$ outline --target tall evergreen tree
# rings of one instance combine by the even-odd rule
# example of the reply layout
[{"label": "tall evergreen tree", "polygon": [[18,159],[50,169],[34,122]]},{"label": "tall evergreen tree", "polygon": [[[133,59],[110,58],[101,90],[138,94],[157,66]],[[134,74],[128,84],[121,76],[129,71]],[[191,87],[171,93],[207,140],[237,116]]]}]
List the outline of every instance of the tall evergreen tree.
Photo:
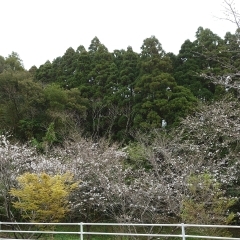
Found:
[{"label": "tall evergreen tree", "polygon": [[77,55],[74,49],[70,47],[70,49],[69,47],[61,58],[60,69],[61,67],[62,72],[61,77],[59,77],[58,81],[60,81],[62,86],[67,89],[70,89],[71,87],[75,87],[75,85],[74,83],[77,65]]},{"label": "tall evergreen tree", "polygon": [[[134,108],[137,113],[134,119],[135,123],[135,127],[139,125],[144,128],[160,128],[163,120],[165,120],[169,123],[172,124],[178,121],[179,117],[185,115],[193,107],[193,103],[195,100],[190,91],[187,91],[187,89],[178,87],[171,73],[172,69],[171,60],[169,56],[165,54],[158,39],[153,36],[151,38],[145,39],[141,48],[142,50],[140,57],[140,75],[135,85],[136,101]],[[171,112],[175,111],[175,117]]]},{"label": "tall evergreen tree", "polygon": [[90,45],[89,50],[91,61],[91,71],[88,76],[90,84],[91,84],[92,88],[92,96],[93,98],[102,99],[105,95],[107,90],[106,86],[108,77],[110,72],[110,67],[113,62],[112,54],[110,53],[109,52],[107,48],[102,44],[101,43],[97,37],[95,37],[92,41]]},{"label": "tall evergreen tree", "polygon": [[213,84],[209,79],[201,77],[205,75],[211,76],[212,74],[219,73],[223,70],[216,56],[224,53],[224,41],[220,37],[215,34],[209,29],[204,29],[201,27],[199,27],[196,33],[196,40],[192,42],[190,40],[186,40],[182,46],[180,51],[178,55],[174,71],[174,76],[178,84],[188,88],[193,92],[196,97],[203,100],[210,100],[215,96],[219,94],[220,89]]},{"label": "tall evergreen tree", "polygon": [[89,81],[89,74],[91,70],[91,58],[89,52],[83,47],[85,46],[80,45],[77,49],[76,51],[77,59],[76,58],[77,63],[76,68],[76,72],[74,76],[74,86],[79,88],[82,96],[88,98],[92,97],[91,96],[91,85]]},{"label": "tall evergreen tree", "polygon": [[52,64],[49,60],[47,61],[37,69],[35,77],[36,81],[37,81],[41,82],[43,86],[52,82],[54,82],[55,78],[54,80],[53,75]]}]

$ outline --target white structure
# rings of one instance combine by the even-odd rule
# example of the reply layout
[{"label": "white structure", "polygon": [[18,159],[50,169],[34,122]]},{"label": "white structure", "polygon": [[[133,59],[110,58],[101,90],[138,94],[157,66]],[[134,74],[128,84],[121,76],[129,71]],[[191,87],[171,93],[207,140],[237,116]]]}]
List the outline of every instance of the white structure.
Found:
[{"label": "white structure", "polygon": [[162,123],[162,128],[165,128],[167,125],[167,123],[163,118]]},{"label": "white structure", "polygon": [[[195,239],[207,239],[236,240],[240,240],[240,238],[227,237],[217,236],[209,236],[191,235],[187,233],[189,228],[196,228],[196,227],[204,229],[208,228],[221,229],[229,229],[231,228],[240,229],[240,226],[230,225],[208,225],[186,224],[182,223],[174,224],[151,224],[119,223],[31,223],[9,222],[0,222],[0,233],[30,233],[37,234],[41,233],[46,234],[67,234],[78,235],[80,240],[87,239],[86,235],[101,235],[124,236],[143,236],[148,237],[146,236],[153,237],[174,237],[183,240],[190,239],[188,238]],[[29,231],[23,230],[25,231],[17,230],[4,230],[3,226],[10,226],[13,225],[29,225],[27,226],[33,225],[37,226],[42,225],[51,225],[55,226],[60,225],[67,226],[80,226],[78,231],[69,232],[63,231],[65,232],[57,231]],[[136,226],[140,227],[149,226],[158,228],[165,227],[174,227],[179,228],[179,232],[175,234],[169,233],[155,233],[151,232],[147,233],[138,233],[134,231],[132,232],[126,231],[129,230],[131,226]],[[87,225],[114,226],[118,226],[125,227],[126,232],[92,232],[88,231],[83,227]],[[0,238],[3,239],[8,239],[6,238]]]}]

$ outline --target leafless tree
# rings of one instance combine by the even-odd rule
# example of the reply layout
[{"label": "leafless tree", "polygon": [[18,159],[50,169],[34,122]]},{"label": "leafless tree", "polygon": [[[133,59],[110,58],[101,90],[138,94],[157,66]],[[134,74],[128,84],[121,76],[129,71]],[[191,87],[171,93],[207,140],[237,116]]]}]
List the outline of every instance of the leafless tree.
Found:
[{"label": "leafless tree", "polygon": [[220,66],[222,70],[222,74],[214,74],[210,71],[204,71],[198,75],[204,78],[212,81],[213,83],[223,85],[226,91],[233,89],[239,94],[240,92],[240,70],[238,60],[240,56],[240,14],[238,10],[236,9],[234,0],[223,0],[223,16],[218,18],[230,22],[236,26],[236,30],[234,34],[231,34],[229,31],[227,34],[232,39],[225,41],[224,46],[220,45],[216,46],[217,51],[212,52],[211,50],[203,46],[204,52],[198,53],[200,52],[195,53],[203,57],[208,61],[212,61],[216,63]]}]

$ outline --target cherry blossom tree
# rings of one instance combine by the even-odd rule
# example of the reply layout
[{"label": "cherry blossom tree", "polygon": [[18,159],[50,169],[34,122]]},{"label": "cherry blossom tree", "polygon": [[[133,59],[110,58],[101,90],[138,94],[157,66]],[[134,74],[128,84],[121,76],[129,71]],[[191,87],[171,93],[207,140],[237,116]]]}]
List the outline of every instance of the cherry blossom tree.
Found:
[{"label": "cherry blossom tree", "polygon": [[[69,172],[74,175],[74,181],[81,181],[80,186],[71,194],[70,201],[71,211],[67,220],[72,221],[99,222],[107,220],[123,223],[129,222],[146,223],[163,223],[181,221],[182,204],[188,192],[188,180],[190,176],[203,174],[209,172],[221,185],[223,190],[232,188],[236,193],[239,177],[239,135],[240,123],[238,102],[226,99],[220,102],[216,102],[211,105],[202,105],[196,113],[183,120],[180,127],[169,134],[165,129],[157,130],[147,134],[136,137],[136,147],[130,145],[121,150],[117,144],[111,144],[105,140],[96,142],[78,137],[67,141],[60,147],[55,147],[44,154],[39,154],[30,146],[11,143],[3,136],[1,142],[1,196],[5,203],[7,216],[10,220],[8,212],[11,207],[11,200],[8,196],[9,189],[14,186],[16,177],[25,172],[39,173],[44,172],[51,175]],[[15,214],[11,213],[12,219]]]}]

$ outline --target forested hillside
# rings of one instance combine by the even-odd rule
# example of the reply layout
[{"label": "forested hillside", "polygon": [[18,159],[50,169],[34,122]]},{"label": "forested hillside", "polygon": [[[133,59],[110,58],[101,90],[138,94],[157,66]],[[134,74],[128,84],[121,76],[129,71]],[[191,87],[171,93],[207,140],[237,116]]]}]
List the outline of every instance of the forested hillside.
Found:
[{"label": "forested hillside", "polygon": [[[104,44],[95,36],[87,49],[81,45],[76,49],[69,47],[64,54],[42,64],[39,68],[33,66],[28,70],[24,69],[22,61],[17,53],[13,52],[6,57],[0,56],[0,177],[1,201],[3,206],[0,210],[2,220],[35,220],[30,213],[32,209],[14,208],[18,199],[8,191],[16,193],[13,187],[21,186],[18,177],[25,173],[39,174],[43,172],[52,176],[71,172],[71,180],[76,182],[73,192],[68,192],[70,200],[69,214],[65,221],[103,221],[156,223],[177,222],[212,224],[231,224],[239,222],[240,200],[240,145],[240,117],[239,94],[240,62],[239,27],[234,34],[227,32],[224,38],[219,37],[210,30],[198,27],[194,41],[186,40],[182,45],[178,55],[164,51],[159,40],[154,36],[144,39],[140,53],[134,52],[131,46],[110,52]],[[24,210],[26,215],[20,215]]]},{"label": "forested hillside", "polygon": [[[144,40],[141,53],[137,54],[129,46],[127,50],[116,50],[111,54],[96,36],[90,44],[88,51],[81,45],[76,50],[69,48],[62,57],[57,57],[52,63],[48,61],[37,69],[34,65],[29,71],[13,66],[13,63],[22,67],[18,56],[14,53],[5,59],[3,58],[3,69],[1,74],[2,96],[1,102],[2,106],[1,123],[5,131],[11,129],[15,136],[22,140],[28,140],[35,139],[40,142],[50,125],[54,125],[56,138],[60,141],[69,135],[70,131],[77,131],[85,135],[96,139],[104,136],[120,142],[125,142],[131,140],[131,133],[139,130],[146,131],[153,128],[161,128],[163,119],[170,126],[177,125],[181,119],[191,113],[196,105],[197,99],[187,85],[177,83],[172,59],[177,57],[164,52],[158,39],[151,37]],[[12,66],[8,64],[10,58],[12,58]]]},{"label": "forested hillside", "polygon": [[1,56],[1,117],[1,125],[3,130],[10,131],[18,138],[24,141],[34,139],[40,142],[51,124],[56,134],[56,140],[61,141],[72,132],[77,131],[86,136],[96,138],[107,137],[120,142],[125,142],[131,140],[131,134],[137,131],[149,131],[149,129],[158,129],[162,127],[162,121],[166,122],[169,128],[177,126],[181,119],[194,112],[198,101],[203,102],[221,98],[227,91],[221,86],[211,81],[211,76],[226,74],[228,69],[222,67],[222,62],[215,58],[228,59],[233,62],[235,51],[230,51],[234,42],[234,35],[227,33],[225,39],[220,38],[209,30],[198,27],[195,41],[186,40],[183,44],[178,55],[167,53],[163,50],[159,41],[153,36],[144,40],[139,54],[134,52],[130,46],[125,50],[115,50],[111,54],[96,36],[92,41],[87,51],[81,44],[76,50],[71,48],[67,49],[64,55],[55,59],[52,63],[48,61],[37,69],[34,65],[29,71],[24,70],[18,55],[14,52],[5,59]]}]

